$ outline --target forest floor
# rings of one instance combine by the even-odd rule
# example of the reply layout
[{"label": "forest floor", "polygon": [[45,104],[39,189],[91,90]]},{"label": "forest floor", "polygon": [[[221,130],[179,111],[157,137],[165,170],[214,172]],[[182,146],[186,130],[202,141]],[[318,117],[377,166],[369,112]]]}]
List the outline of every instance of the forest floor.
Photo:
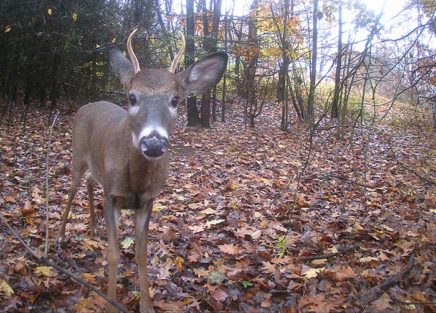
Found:
[{"label": "forest floor", "polygon": [[[254,129],[245,128],[239,109],[234,108],[226,123],[217,122],[209,129],[186,128],[182,116],[172,138],[173,154],[168,182],[154,206],[150,230],[148,267],[154,306],[157,312],[426,312],[435,312],[436,174],[436,142],[434,132],[422,130],[423,125],[419,120],[411,127],[395,127],[382,124],[345,130],[339,140],[334,123],[322,125],[310,140],[304,125],[294,124],[290,133],[278,130],[279,112],[271,108],[265,108]],[[31,109],[24,132],[20,113],[15,111],[9,127],[6,115],[0,130],[0,213],[30,247],[44,252],[46,208],[46,155],[49,130],[47,112]],[[98,210],[98,234],[93,240],[89,236],[89,216],[86,189],[83,184],[76,196],[66,234],[66,241],[59,250],[54,242],[70,184],[71,134],[72,114],[61,112],[54,128],[49,160],[49,201],[50,241],[49,258],[104,291],[107,283],[106,236],[102,211]],[[0,220],[0,312],[103,312],[105,301],[55,269],[37,263]],[[131,311],[137,311],[139,292],[137,268],[134,258],[133,212],[124,210],[120,219],[121,263],[119,267],[118,298]],[[101,209],[101,191],[97,191],[96,206]]]}]

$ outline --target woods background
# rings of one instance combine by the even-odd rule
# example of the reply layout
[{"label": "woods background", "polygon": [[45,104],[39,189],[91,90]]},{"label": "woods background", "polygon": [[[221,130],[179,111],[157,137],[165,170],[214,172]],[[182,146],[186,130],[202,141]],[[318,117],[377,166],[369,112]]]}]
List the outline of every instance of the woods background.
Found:
[{"label": "woods background", "polygon": [[341,124],[350,114],[355,117],[366,115],[378,118],[374,113],[386,112],[399,103],[406,103],[410,106],[427,109],[435,124],[435,46],[431,44],[435,33],[434,1],[408,1],[396,16],[383,19],[384,11],[375,12],[360,1],[288,1],[272,2],[252,1],[248,14],[236,16],[233,8],[227,4],[223,10],[222,1],[159,2],[154,0],[128,1],[6,1],[0,7],[1,21],[0,42],[4,51],[0,57],[1,72],[0,91],[2,123],[6,113],[18,103],[24,103],[26,113],[31,104],[41,107],[57,108],[59,98],[69,100],[72,110],[89,101],[114,98],[116,95],[108,64],[107,51],[114,46],[125,48],[126,37],[134,27],[139,27],[141,35],[133,41],[142,65],[153,67],[166,67],[177,50],[178,31],[182,31],[187,39],[185,65],[189,65],[199,56],[219,50],[228,51],[231,57],[226,77],[211,97],[203,95],[198,113],[195,98],[188,99],[188,125],[210,126],[210,120],[225,120],[225,106],[242,105],[249,125],[253,128],[265,102],[275,103],[282,108],[279,127],[285,131],[291,130],[292,119],[313,120],[315,102],[325,114],[338,119]]}]

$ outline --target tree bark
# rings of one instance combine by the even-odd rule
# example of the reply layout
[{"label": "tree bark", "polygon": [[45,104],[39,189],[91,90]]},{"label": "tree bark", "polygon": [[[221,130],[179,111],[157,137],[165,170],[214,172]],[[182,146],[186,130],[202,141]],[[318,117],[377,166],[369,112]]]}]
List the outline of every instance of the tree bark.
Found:
[{"label": "tree bark", "polygon": [[310,81],[309,94],[307,104],[307,118],[310,123],[312,123],[314,118],[314,98],[316,83],[317,61],[317,39],[318,31],[317,27],[318,15],[318,4],[319,0],[314,0],[313,8],[312,31],[312,53],[311,62]]},{"label": "tree bark", "polygon": [[[194,63],[195,55],[194,29],[194,0],[186,0],[186,32],[187,36],[186,40],[185,61],[185,67],[187,68]],[[200,121],[199,112],[197,108],[197,102],[195,96],[191,96],[186,99],[187,107],[187,126],[196,126],[200,125]]]},{"label": "tree bark", "polygon": [[62,56],[59,52],[55,52],[53,61],[52,74],[52,80],[50,96],[50,110],[54,110],[56,107],[59,94],[59,81],[60,77],[62,60]]},{"label": "tree bark", "polygon": [[[221,11],[222,0],[211,0],[210,5],[213,6],[214,13],[212,23],[212,28],[213,29],[209,30],[209,22],[207,14],[206,4],[206,0],[201,1],[203,12],[203,23],[204,37],[203,44],[205,51],[209,54],[217,51],[217,41]],[[202,95],[200,120],[203,127],[208,128],[210,127],[211,101],[210,91]]]},{"label": "tree bark", "polygon": [[[244,95],[247,100],[247,113],[249,117],[250,121],[250,127],[254,129],[254,118],[256,117],[257,105],[257,99],[255,77],[257,67],[258,55],[255,51],[252,56],[251,55],[247,61],[247,64],[244,70]],[[258,49],[257,36],[257,31],[255,23],[253,18],[251,14],[248,23],[248,38],[249,45],[252,45],[254,50]],[[252,3],[252,11],[257,7],[257,0]]]},{"label": "tree bark", "polygon": [[[225,122],[226,104],[226,97],[227,85],[226,87],[227,79],[226,72],[224,72],[222,82],[223,87],[222,91],[221,108],[221,122]],[[228,39],[227,35],[228,27],[228,16],[226,13],[224,21],[224,43],[225,51],[227,52]]]},{"label": "tree bark", "polygon": [[338,16],[339,14],[338,23],[338,50],[336,59],[336,63],[335,84],[334,95],[332,103],[332,107],[331,116],[333,118],[338,118],[339,116],[340,96],[342,88],[341,78],[342,64],[342,55],[343,51],[342,44],[342,0],[339,0],[338,7]]}]

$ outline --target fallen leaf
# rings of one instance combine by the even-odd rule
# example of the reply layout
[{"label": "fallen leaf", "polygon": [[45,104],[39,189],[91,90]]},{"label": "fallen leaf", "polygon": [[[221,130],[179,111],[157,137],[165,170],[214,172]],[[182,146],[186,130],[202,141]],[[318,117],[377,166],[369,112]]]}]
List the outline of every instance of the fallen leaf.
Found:
[{"label": "fallen leaf", "polygon": [[237,254],[239,252],[239,248],[236,246],[232,244],[223,244],[225,245],[220,245],[218,246],[221,252],[233,255]]},{"label": "fallen leaf", "polygon": [[52,277],[54,275],[53,268],[49,266],[39,266],[34,269],[35,274],[36,274],[40,276]]},{"label": "fallen leaf", "polygon": [[82,273],[81,278],[90,283],[95,284],[97,283],[96,276],[92,274],[88,273]]},{"label": "fallen leaf", "polygon": [[387,293],[383,293],[381,297],[373,302],[372,303],[372,304],[377,310],[379,312],[383,311],[391,307],[390,302],[390,298],[388,294]]},{"label": "fallen leaf", "polygon": [[203,232],[204,230],[204,226],[200,225],[196,226],[195,225],[187,227],[195,234],[196,233]]},{"label": "fallen leaf", "polygon": [[8,297],[15,293],[14,292],[12,288],[5,279],[0,279],[0,293],[2,293]]},{"label": "fallen leaf", "polygon": [[218,219],[214,220],[211,220],[206,222],[206,226],[210,226],[219,224],[225,221],[224,219]]},{"label": "fallen leaf", "polygon": [[320,268],[311,268],[303,265],[302,275],[307,278],[313,278],[317,277],[320,272],[324,271],[325,268],[324,267]]},{"label": "fallen leaf", "polygon": [[174,261],[176,267],[178,271],[182,271],[183,269],[184,260],[183,257],[179,256],[177,256]]},{"label": "fallen leaf", "polygon": [[121,246],[125,249],[127,249],[131,247],[134,242],[134,239],[131,237],[127,237],[121,242]]},{"label": "fallen leaf", "polygon": [[342,281],[354,278],[356,277],[356,274],[351,267],[347,266],[345,267],[338,267],[330,268],[325,270],[325,274],[329,277],[330,277],[336,281]]},{"label": "fallen leaf", "polygon": [[227,299],[228,295],[225,291],[218,289],[219,290],[214,290],[210,292],[212,297],[217,301],[222,302],[223,302]]}]

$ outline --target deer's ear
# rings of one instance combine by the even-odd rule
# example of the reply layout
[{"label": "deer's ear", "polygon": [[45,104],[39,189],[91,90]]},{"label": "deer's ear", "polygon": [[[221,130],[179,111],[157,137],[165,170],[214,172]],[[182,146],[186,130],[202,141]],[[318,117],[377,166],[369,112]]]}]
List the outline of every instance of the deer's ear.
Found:
[{"label": "deer's ear", "polygon": [[116,75],[119,79],[123,86],[127,86],[135,75],[134,69],[132,64],[123,54],[120,50],[116,49],[112,49],[110,52],[110,61],[112,68]]},{"label": "deer's ear", "polygon": [[202,93],[206,92],[214,87],[220,80],[226,68],[228,57],[225,52],[218,52],[205,57],[193,64],[188,68],[184,71],[177,75],[180,75],[182,84],[187,93],[187,94],[196,93]]}]

